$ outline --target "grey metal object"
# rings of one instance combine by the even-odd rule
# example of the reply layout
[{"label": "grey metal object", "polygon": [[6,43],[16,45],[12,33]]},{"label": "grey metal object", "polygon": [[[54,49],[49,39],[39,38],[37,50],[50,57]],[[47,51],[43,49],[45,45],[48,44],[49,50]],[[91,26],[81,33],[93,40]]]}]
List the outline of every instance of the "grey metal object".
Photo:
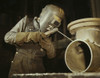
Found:
[{"label": "grey metal object", "polygon": [[66,35],[61,32],[58,30],[57,32],[62,35],[67,39],[70,41],[74,41]]},{"label": "grey metal object", "polygon": [[100,45],[100,38],[99,40],[100,34],[100,18],[85,18],[83,19],[79,19],[72,22],[68,24],[68,29],[72,35],[75,35],[75,39],[85,40],[89,40],[89,41],[98,45]]},{"label": "grey metal object", "polygon": [[68,46],[65,52],[65,62],[68,68],[73,72],[99,72],[100,70],[100,59],[99,61],[100,57],[100,53],[99,50],[100,52],[100,47],[96,46],[97,45],[90,43],[92,42],[80,40],[76,40],[72,42],[68,45]]},{"label": "grey metal object", "polygon": [[[100,49],[100,18],[86,18],[82,19],[79,19],[72,22],[68,24],[68,30],[70,31],[71,35],[74,35],[74,40],[76,41],[71,42],[68,46],[65,52],[65,60],[66,64],[71,71],[74,72],[78,72],[93,71],[91,72],[96,71],[94,72],[100,71],[100,62],[99,64],[100,60],[99,61],[100,57],[100,51],[99,53]],[[82,47],[78,46],[82,44]],[[87,56],[89,58],[84,58]]]},{"label": "grey metal object", "polygon": [[100,73],[76,73],[78,74],[74,73],[76,74],[72,73],[33,73],[29,74],[14,74],[12,78],[100,78]]},{"label": "grey metal object", "polygon": [[63,33],[58,30],[58,28],[54,28],[50,30],[46,32],[45,31],[45,35],[49,36],[50,35],[56,32],[57,32],[63,36],[70,41],[74,41],[73,40]]}]

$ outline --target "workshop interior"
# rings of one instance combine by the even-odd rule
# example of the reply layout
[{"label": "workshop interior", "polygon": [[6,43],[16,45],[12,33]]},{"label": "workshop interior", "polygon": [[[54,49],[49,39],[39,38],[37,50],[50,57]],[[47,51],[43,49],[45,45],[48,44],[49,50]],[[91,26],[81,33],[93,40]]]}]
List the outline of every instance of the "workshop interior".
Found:
[{"label": "workshop interior", "polygon": [[[33,15],[33,17],[37,16],[38,17],[41,12],[42,8],[48,4],[52,4],[56,5],[60,7],[64,10],[64,17],[63,24],[60,26],[58,28],[59,31],[55,32],[52,34],[51,33],[52,38],[51,38],[53,42],[56,49],[56,56],[55,58],[51,60],[47,59],[44,56],[44,63],[47,71],[45,72],[48,73],[62,73],[87,72],[100,72],[100,39],[99,41],[100,35],[100,0],[0,0],[0,78],[8,78],[9,71],[11,66],[11,62],[13,59],[15,55],[16,49],[14,45],[12,45],[5,43],[4,38],[5,34],[21,19],[27,14]],[[12,78],[16,78],[18,77],[14,77]]]}]

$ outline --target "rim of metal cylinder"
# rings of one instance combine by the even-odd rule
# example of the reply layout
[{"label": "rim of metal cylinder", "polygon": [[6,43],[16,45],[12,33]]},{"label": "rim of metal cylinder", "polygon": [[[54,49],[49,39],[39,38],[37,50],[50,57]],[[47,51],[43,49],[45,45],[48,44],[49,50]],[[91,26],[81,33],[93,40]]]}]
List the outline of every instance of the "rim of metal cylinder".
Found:
[{"label": "rim of metal cylinder", "polygon": [[[86,72],[89,68],[91,65],[93,58],[92,50],[89,44],[85,41],[77,39],[77,40],[72,41],[67,47],[65,53],[65,58],[64,56],[65,60],[65,63],[69,70],[74,73],[82,72]],[[90,51],[90,54],[91,56],[89,64],[84,70],[80,71],[76,71],[72,69],[71,68],[68,63],[66,57],[67,59],[68,48],[69,50],[71,46],[77,42],[81,42],[87,45]],[[70,58],[72,58],[71,56]],[[72,49],[72,48],[71,47],[71,49]],[[74,64],[73,63],[73,65],[74,65]]]},{"label": "rim of metal cylinder", "polygon": [[[73,35],[75,31],[75,29],[82,27],[87,27],[91,26],[89,27],[93,26],[91,27],[100,26],[100,18],[94,18],[90,17],[92,18],[84,18],[78,19],[73,21],[68,24],[67,28]],[[74,31],[74,32],[73,33],[73,31]]]},{"label": "rim of metal cylinder", "polygon": [[100,22],[100,18],[94,18],[90,17],[92,18],[84,18],[78,19],[73,21],[68,24],[68,28],[73,25],[79,23],[84,22],[95,21]]}]

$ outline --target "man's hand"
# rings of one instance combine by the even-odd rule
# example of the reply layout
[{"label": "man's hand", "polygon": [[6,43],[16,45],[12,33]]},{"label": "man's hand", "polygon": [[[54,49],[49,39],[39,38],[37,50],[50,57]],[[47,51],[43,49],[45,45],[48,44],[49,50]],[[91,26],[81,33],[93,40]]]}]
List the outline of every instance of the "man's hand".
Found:
[{"label": "man's hand", "polygon": [[40,41],[42,39],[46,38],[46,35],[44,33],[40,32],[29,32],[29,34],[27,38],[28,43],[30,41],[36,42],[35,43]]},{"label": "man's hand", "polygon": [[20,45],[24,43],[29,43],[27,42],[33,41],[35,43],[39,42],[40,40],[46,38],[46,35],[44,33],[40,32],[18,32],[16,36],[16,44],[19,44]]},{"label": "man's hand", "polygon": [[45,49],[47,53],[48,58],[51,59],[55,57],[56,56],[55,49],[53,44],[49,38],[43,38],[45,39],[41,39],[39,42],[39,43],[43,49]]}]

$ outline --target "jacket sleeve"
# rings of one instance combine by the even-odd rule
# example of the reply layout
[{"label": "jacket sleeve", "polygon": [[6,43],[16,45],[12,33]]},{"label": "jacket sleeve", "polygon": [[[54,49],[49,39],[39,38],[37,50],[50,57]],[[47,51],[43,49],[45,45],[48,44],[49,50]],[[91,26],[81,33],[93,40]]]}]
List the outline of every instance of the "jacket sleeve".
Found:
[{"label": "jacket sleeve", "polygon": [[4,39],[5,42],[11,44],[15,44],[16,38],[16,36],[17,32],[21,32],[25,27],[26,23],[26,20],[27,16],[26,16],[20,20],[10,31],[5,34]]}]

